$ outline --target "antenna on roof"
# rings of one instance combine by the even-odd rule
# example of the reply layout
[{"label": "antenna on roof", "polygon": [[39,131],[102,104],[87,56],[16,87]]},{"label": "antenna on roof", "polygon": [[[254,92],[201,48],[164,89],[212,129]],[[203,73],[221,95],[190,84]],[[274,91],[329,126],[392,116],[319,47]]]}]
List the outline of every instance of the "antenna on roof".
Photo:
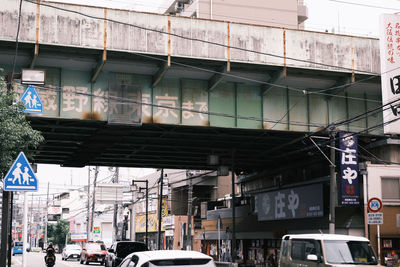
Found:
[{"label": "antenna on roof", "polygon": [[321,229],[318,229],[318,231],[319,231],[322,236],[323,234],[323,233]]}]

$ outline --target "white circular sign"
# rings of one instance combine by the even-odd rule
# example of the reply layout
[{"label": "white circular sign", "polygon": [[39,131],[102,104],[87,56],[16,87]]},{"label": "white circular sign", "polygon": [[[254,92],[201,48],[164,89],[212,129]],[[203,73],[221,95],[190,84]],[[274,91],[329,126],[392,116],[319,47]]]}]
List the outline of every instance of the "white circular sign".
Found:
[{"label": "white circular sign", "polygon": [[368,204],[368,209],[372,212],[379,212],[382,208],[383,204],[382,206],[382,201],[378,198],[374,198],[376,197],[369,199]]}]

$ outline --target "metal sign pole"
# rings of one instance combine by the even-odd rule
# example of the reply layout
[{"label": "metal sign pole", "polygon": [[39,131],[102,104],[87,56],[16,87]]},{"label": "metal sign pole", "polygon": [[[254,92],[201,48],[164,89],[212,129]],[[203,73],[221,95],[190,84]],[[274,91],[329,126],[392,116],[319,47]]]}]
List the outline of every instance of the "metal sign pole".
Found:
[{"label": "metal sign pole", "polygon": [[28,246],[27,237],[27,230],[28,222],[27,224],[28,212],[28,199],[27,192],[24,192],[24,202],[23,225],[23,231],[22,236],[23,240],[23,255],[22,259],[23,263],[23,267],[26,267],[27,265],[27,252],[26,250]]},{"label": "metal sign pole", "polygon": [[377,237],[378,253],[378,260],[380,264],[381,261],[381,254],[380,239],[380,224],[377,224]]}]

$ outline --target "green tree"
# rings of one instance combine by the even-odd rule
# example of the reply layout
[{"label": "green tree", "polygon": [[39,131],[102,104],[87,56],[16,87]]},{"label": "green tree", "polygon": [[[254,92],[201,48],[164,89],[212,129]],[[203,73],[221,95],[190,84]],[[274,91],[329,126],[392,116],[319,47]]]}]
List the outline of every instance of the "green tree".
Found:
[{"label": "green tree", "polygon": [[0,174],[3,178],[20,152],[23,151],[29,159],[31,155],[31,151],[39,145],[44,139],[40,132],[32,129],[31,125],[26,119],[25,114],[22,112],[25,108],[25,104],[20,101],[16,101],[17,97],[13,91],[9,92],[6,87],[6,84],[2,75],[1,68],[0,70]]},{"label": "green tree", "polygon": [[49,224],[48,227],[48,242],[52,242],[54,245],[58,245],[60,249],[64,247],[66,241],[66,237],[69,232],[69,222],[64,220],[58,220],[56,224]]}]

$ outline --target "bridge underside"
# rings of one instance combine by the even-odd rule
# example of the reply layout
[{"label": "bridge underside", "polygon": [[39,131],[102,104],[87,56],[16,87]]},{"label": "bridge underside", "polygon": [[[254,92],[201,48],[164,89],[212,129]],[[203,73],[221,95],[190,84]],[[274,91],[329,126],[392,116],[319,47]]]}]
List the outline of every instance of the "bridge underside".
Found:
[{"label": "bridge underside", "polygon": [[140,127],[108,125],[104,122],[73,120],[50,119],[31,117],[30,120],[33,127],[42,132],[46,140],[35,152],[35,163],[48,163],[76,167],[88,165],[95,165],[133,167],[171,168],[188,169],[209,169],[216,168],[208,164],[207,160],[209,155],[219,155],[221,165],[231,166],[233,151],[235,166],[239,169],[246,170],[253,170],[267,168],[280,163],[284,164],[290,158],[285,153],[294,152],[304,146],[301,142],[276,150],[279,146],[289,143],[295,139],[304,136],[304,133],[207,127],[200,127],[153,124],[144,124]]},{"label": "bridge underside", "polygon": [[[140,127],[108,125],[103,122],[75,120],[45,119],[47,118],[29,117],[33,127],[42,132],[46,140],[34,153],[34,159],[36,163],[58,164],[62,166],[79,167],[87,165],[160,168],[193,169],[215,169],[216,167],[209,164],[208,155],[218,155],[220,160],[219,165],[231,167],[233,152],[235,171],[275,170],[323,162],[324,158],[308,138],[304,138],[306,133],[292,132],[205,127],[150,124],[144,124]],[[360,141],[361,144],[368,144],[376,138],[372,136],[363,136]],[[315,140],[320,143],[326,140]]]}]

